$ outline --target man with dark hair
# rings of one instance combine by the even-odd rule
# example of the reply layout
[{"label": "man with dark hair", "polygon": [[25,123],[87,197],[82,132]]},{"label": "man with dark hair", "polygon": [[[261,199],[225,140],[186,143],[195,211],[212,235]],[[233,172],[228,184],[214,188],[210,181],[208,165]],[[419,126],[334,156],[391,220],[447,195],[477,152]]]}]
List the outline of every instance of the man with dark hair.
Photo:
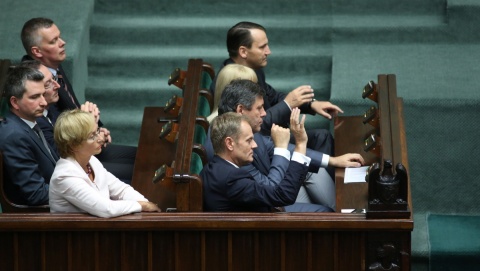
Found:
[{"label": "man with dark hair", "polygon": [[[27,55],[22,58],[22,61],[35,59],[39,61],[49,69],[57,80],[60,85],[58,92],[59,99],[55,106],[59,113],[68,110],[82,107],[79,102],[67,77],[62,67],[61,63],[66,59],[65,42],[61,37],[61,32],[51,19],[45,18],[33,18],[26,22],[22,28],[21,37],[22,43]],[[130,183],[133,173],[133,167],[137,148],[129,146],[117,145],[112,144],[105,148],[97,157],[109,171],[124,182]],[[100,119],[98,123],[107,139],[106,144],[111,142],[110,131],[104,127]],[[93,103],[92,108],[97,108]]]},{"label": "man with dark hair", "polygon": [[59,158],[55,150],[49,146],[35,120],[42,116],[47,103],[44,97],[45,91],[44,75],[38,70],[27,67],[15,67],[9,71],[5,85],[5,98],[7,99],[10,111],[6,115],[4,121],[0,122],[0,149],[3,153],[4,167],[4,188],[8,198],[14,203],[34,206],[48,204],[49,182],[56,163]]},{"label": "man with dark hair", "polygon": [[[204,207],[205,211],[247,211],[266,212],[271,211],[277,206],[293,205],[297,194],[306,176],[310,159],[305,156],[307,137],[303,126],[305,119],[299,120],[299,109],[294,109],[295,116],[291,120],[297,122],[291,128],[297,143],[289,165],[283,178],[276,185],[265,185],[259,183],[242,167],[254,161],[253,151],[256,147],[251,127],[246,117],[233,113],[227,113],[217,117],[212,121],[211,137],[214,150],[217,155],[203,169],[200,175],[202,179],[203,189]],[[290,130],[276,125],[272,125],[272,134],[286,145],[290,138]],[[320,206],[317,211],[332,211],[328,208]]]},{"label": "man with dark hair", "polygon": [[[271,52],[269,46],[266,30],[263,26],[252,22],[239,22],[228,30],[226,42],[229,58],[224,61],[222,67],[234,63],[250,67],[255,70],[258,80],[258,84],[265,90],[264,99],[264,107],[267,113],[262,124],[262,133],[268,135],[270,128],[273,123],[286,127],[288,126],[291,109],[297,107],[301,109],[302,113],[314,114],[316,113],[330,119],[339,112],[343,112],[339,107],[328,102],[314,100],[314,90],[308,85],[302,85],[291,91],[287,94],[277,91],[270,85],[266,82],[266,78],[263,68],[267,66],[267,59]],[[333,138],[328,130],[322,129],[309,129],[307,132],[309,138],[308,147],[330,155],[334,153],[334,147]],[[214,94],[216,77],[209,88]]]},{"label": "man with dark hair", "polygon": [[[266,136],[259,133],[263,122],[263,118],[266,114],[263,108],[263,89],[257,84],[249,80],[233,80],[223,91],[219,106],[219,115],[229,112],[235,112],[245,116],[252,128],[257,146],[254,151],[254,159],[252,163],[245,166],[246,170],[253,176],[256,181],[262,184],[276,185],[283,178],[289,160],[288,158],[290,154],[287,149],[292,149],[293,144],[282,145],[277,142],[275,137]],[[296,202],[296,206],[292,206],[286,207],[287,211],[298,211],[297,207],[299,203],[311,203],[320,204],[335,209],[335,188],[333,180],[325,170],[326,166],[339,167],[360,167],[364,162],[363,158],[358,154],[346,154],[336,157],[331,157],[318,151],[312,150],[307,148],[306,156],[311,158],[309,169],[310,174],[306,179],[304,187],[300,191],[299,196]],[[209,161],[211,161],[213,154],[211,142],[207,139],[204,145],[206,150]]]}]

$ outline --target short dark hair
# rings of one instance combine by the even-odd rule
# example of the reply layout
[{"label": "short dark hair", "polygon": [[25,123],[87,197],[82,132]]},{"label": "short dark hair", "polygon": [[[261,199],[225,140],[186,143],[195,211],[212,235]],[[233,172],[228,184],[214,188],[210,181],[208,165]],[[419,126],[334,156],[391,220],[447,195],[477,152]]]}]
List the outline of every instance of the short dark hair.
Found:
[{"label": "short dark hair", "polygon": [[243,105],[246,109],[250,110],[255,102],[257,97],[263,97],[264,91],[262,87],[256,83],[250,80],[242,79],[234,80],[229,84],[225,88],[222,94],[219,105],[218,110],[219,115],[229,112],[236,112],[237,105]]},{"label": "short dark hair", "polygon": [[37,33],[38,30],[42,28],[50,28],[54,23],[52,19],[46,18],[38,17],[40,18],[33,18],[27,21],[24,25],[21,32],[21,40],[24,48],[27,54],[31,55],[30,49],[34,46],[38,46],[40,42],[41,38]]},{"label": "short dark hair", "polygon": [[25,85],[27,80],[32,81],[38,82],[43,81],[44,77],[43,73],[36,69],[29,67],[18,66],[10,69],[7,75],[4,88],[4,96],[9,102],[9,106],[12,107],[10,100],[12,96],[18,99],[22,99],[24,94],[26,91]]},{"label": "short dark hair", "polygon": [[262,26],[256,23],[243,21],[238,23],[229,29],[227,33],[227,38],[226,43],[228,52],[230,57],[238,57],[238,50],[240,46],[244,46],[248,48],[251,48],[253,41],[250,30],[253,29],[258,29],[266,32],[266,29]]},{"label": "short dark hair", "polygon": [[210,137],[214,151],[217,154],[221,153],[225,151],[225,147],[224,140],[228,137],[232,137],[236,141],[238,141],[238,136],[240,133],[241,126],[241,122],[244,121],[248,123],[248,120],[243,116],[239,114],[233,112],[229,112],[222,115],[218,116],[214,118],[211,124],[211,133]]},{"label": "short dark hair", "polygon": [[36,60],[25,60],[27,61],[23,61],[18,65],[21,67],[33,68],[34,69],[39,70],[42,64],[40,61]]}]

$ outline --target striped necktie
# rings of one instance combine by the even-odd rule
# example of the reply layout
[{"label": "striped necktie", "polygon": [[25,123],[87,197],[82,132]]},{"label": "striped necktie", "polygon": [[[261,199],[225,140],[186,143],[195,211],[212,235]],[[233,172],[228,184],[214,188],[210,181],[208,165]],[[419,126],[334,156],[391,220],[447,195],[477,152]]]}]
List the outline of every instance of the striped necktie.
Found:
[{"label": "striped necktie", "polygon": [[68,88],[68,84],[67,86],[63,78],[63,75],[59,72],[61,71],[57,70],[57,81],[63,90],[66,91],[66,92],[71,100],[73,105],[75,105],[76,108],[78,108],[78,106],[73,96],[70,92]]}]

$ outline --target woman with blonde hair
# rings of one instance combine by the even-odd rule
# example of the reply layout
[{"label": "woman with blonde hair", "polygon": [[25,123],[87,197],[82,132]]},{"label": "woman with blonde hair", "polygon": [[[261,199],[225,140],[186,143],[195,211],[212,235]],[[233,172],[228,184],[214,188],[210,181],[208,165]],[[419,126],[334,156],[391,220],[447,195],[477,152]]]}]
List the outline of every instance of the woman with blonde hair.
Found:
[{"label": "woman with blonde hair", "polygon": [[49,203],[51,212],[84,212],[101,217],[114,217],[142,211],[151,212],[159,212],[160,210],[157,205],[149,201],[141,194],[106,170],[101,163],[94,155],[99,154],[105,141],[105,135],[100,130],[92,114],[76,109],[71,111],[64,111],[57,119],[54,130],[54,140],[61,157],[58,161],[50,181],[49,192]]},{"label": "woman with blonde hair", "polygon": [[250,80],[257,83],[258,79],[254,70],[246,66],[238,64],[228,64],[218,73],[216,82],[215,87],[214,106],[211,114],[206,118],[210,123],[218,114],[218,107],[222,93],[225,88],[232,80],[239,79],[243,79]]}]

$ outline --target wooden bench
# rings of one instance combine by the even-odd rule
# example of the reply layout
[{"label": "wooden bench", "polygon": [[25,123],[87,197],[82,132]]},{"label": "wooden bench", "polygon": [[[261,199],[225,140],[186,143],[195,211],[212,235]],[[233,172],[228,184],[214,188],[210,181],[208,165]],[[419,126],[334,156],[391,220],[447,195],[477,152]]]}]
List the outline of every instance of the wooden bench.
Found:
[{"label": "wooden bench", "polygon": [[[201,147],[208,130],[208,122],[205,117],[211,112],[212,100],[205,84],[205,76],[213,80],[214,72],[212,66],[199,59],[189,59],[188,68],[185,72],[177,69],[175,73],[179,74],[178,78],[171,78],[171,83],[182,89],[182,94],[168,102],[165,107],[149,107],[145,108],[134,171],[132,185],[150,200],[158,203],[162,210],[191,211],[203,211],[201,180],[198,175],[206,160]],[[156,183],[152,182],[155,176]],[[162,134],[163,138],[158,137]]]},{"label": "wooden bench", "polygon": [[[367,213],[219,213],[196,212],[196,208],[201,201],[201,194],[194,190],[201,186],[197,177],[186,170],[190,162],[185,152],[191,148],[178,149],[178,142],[173,144],[158,138],[162,125],[155,121],[166,117],[163,107],[155,108],[146,108],[135,172],[134,186],[142,185],[151,191],[141,191],[151,200],[158,201],[164,206],[176,207],[176,212],[151,213],[139,213],[111,219],[98,218],[83,214],[0,214],[0,265],[7,270],[217,270],[379,270],[378,264],[396,264],[399,270],[410,270],[410,238],[413,225],[410,192],[407,179],[407,189],[394,195],[400,199],[401,207],[392,206],[375,192],[370,192],[367,183],[345,184],[343,178],[344,170],[336,169],[337,203],[338,208],[365,208]],[[335,119],[335,132],[336,144],[345,139],[345,149],[335,149],[339,153],[345,151],[357,151],[363,154],[369,162],[384,166],[383,159],[391,160],[394,165],[401,163],[408,169],[401,100],[390,92],[395,92],[395,76],[382,74],[374,87],[378,95],[377,108],[379,127],[363,124],[364,116],[341,117]],[[178,171],[169,182],[163,181],[154,185],[151,181],[156,169],[163,164],[170,165],[173,159],[176,164],[171,168]],[[372,167],[369,183],[377,182],[378,176],[389,180],[390,175]],[[365,139],[374,131],[377,144],[365,151],[364,146]],[[180,153],[184,154],[183,159],[178,160]],[[386,132],[382,125],[390,127]],[[372,204],[384,204],[380,208]],[[351,132],[345,135],[344,128]],[[191,132],[186,133],[193,140]],[[150,144],[146,149],[141,145]],[[185,88],[185,101],[188,95]]]}]

